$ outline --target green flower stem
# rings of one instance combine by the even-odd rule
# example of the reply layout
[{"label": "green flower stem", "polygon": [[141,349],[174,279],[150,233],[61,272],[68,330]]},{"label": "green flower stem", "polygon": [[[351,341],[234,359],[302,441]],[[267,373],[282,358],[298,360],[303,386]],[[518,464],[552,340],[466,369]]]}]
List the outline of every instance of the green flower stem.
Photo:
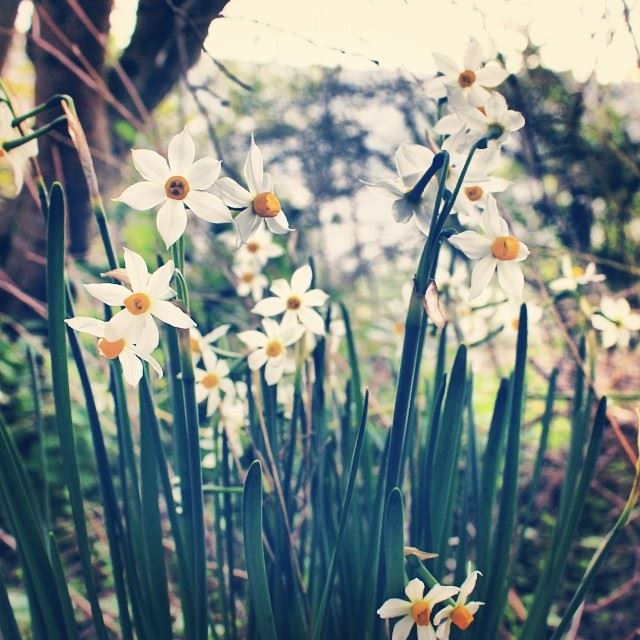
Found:
[{"label": "green flower stem", "polygon": [[70,96],[63,94],[55,94],[43,103],[26,112],[14,117],[11,123],[11,127],[17,127],[24,121],[60,104],[60,102],[64,101],[73,106],[73,101]]},{"label": "green flower stem", "polygon": [[56,118],[52,121],[35,130],[30,133],[10,141],[2,143],[3,149],[8,152],[44,135],[62,123],[67,121],[67,117],[63,115]]}]

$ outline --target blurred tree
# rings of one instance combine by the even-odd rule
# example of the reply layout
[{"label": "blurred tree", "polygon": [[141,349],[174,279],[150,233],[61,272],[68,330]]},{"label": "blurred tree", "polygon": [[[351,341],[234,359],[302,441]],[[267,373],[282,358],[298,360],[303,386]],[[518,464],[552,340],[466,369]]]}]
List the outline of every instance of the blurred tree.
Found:
[{"label": "blurred tree", "polygon": [[[72,96],[95,157],[103,186],[117,173],[115,169],[129,146],[122,138],[123,132],[148,131],[153,127],[149,114],[170,91],[177,81],[198,59],[211,23],[230,0],[139,0],[135,28],[129,44],[117,60],[107,60],[107,46],[113,0],[39,0],[34,3],[34,11],[27,49],[35,70],[35,102],[41,103],[54,94],[64,93]],[[6,248],[3,269],[7,277],[32,296],[43,298],[43,266],[38,257],[43,256],[44,230],[41,214],[26,189],[20,198],[9,204],[11,208],[0,227]],[[92,214],[85,185],[77,158],[63,126],[56,133],[41,140],[39,157],[46,180],[62,179],[67,189],[70,213],[69,242],[71,253],[81,256],[87,250],[92,234]],[[11,39],[7,34],[15,19],[19,2],[15,0],[3,0],[0,4],[0,67],[5,59]],[[51,114],[44,114],[37,124],[41,124]]]}]

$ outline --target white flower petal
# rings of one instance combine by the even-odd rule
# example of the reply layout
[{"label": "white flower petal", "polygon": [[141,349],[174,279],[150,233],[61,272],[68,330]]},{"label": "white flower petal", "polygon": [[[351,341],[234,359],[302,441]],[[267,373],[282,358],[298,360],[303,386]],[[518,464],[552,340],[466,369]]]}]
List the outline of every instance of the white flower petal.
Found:
[{"label": "white flower petal", "polygon": [[274,217],[265,219],[266,225],[269,230],[273,233],[281,235],[287,233],[292,230],[289,226],[286,216],[282,210]]},{"label": "white flower petal", "polygon": [[417,640],[437,640],[435,632],[431,624],[425,626],[417,626]]},{"label": "white flower petal", "polygon": [[172,303],[168,301],[155,300],[151,307],[150,312],[156,317],[167,324],[180,328],[187,328],[195,326],[195,322],[184,312]]},{"label": "white flower petal", "polygon": [[478,576],[482,575],[480,571],[475,570],[467,577],[460,587],[460,590],[458,598],[458,602],[465,603],[467,598],[475,588]]},{"label": "white flower petal", "polygon": [[392,598],[385,601],[381,607],[377,610],[377,614],[384,619],[398,617],[407,615],[410,611],[412,606],[412,603],[402,599],[396,598]]},{"label": "white flower petal", "polygon": [[255,194],[259,193],[262,188],[263,176],[264,172],[262,155],[258,146],[255,141],[252,133],[250,149],[243,170],[244,176],[250,191]]},{"label": "white flower petal", "polygon": [[312,307],[317,306],[322,306],[326,302],[329,297],[327,293],[319,289],[313,289],[306,292],[302,295],[302,300],[304,305]]},{"label": "white flower petal", "polygon": [[76,316],[65,321],[68,326],[75,330],[100,338],[104,337],[104,330],[105,322],[96,318]]},{"label": "white flower petal", "polygon": [[123,306],[125,297],[126,299],[132,292],[122,285],[107,283],[84,284],[86,290],[94,297],[105,304],[112,306]]},{"label": "white flower petal", "polygon": [[220,173],[221,167],[221,161],[209,157],[205,157],[195,162],[187,171],[185,177],[188,181],[191,189],[196,190],[203,190],[211,187],[217,179]]},{"label": "white flower petal", "polygon": [[455,586],[445,586],[438,584],[430,589],[425,598],[431,605],[436,604],[454,596],[459,593],[460,589]]},{"label": "white flower petal", "polygon": [[448,242],[461,251],[469,258],[473,260],[479,260],[491,254],[491,248],[492,242],[486,237],[474,231],[465,231],[450,237]]},{"label": "white flower petal", "polygon": [[401,181],[397,179],[383,179],[372,183],[364,182],[364,183],[372,193],[379,197],[387,198],[395,200],[402,197],[405,193],[405,191]]},{"label": "white flower petal", "polygon": [[186,228],[187,220],[187,215],[182,201],[168,199],[162,207],[158,211],[156,221],[156,226],[160,235],[165,243],[167,249],[177,241],[183,234]]},{"label": "white flower petal", "polygon": [[476,263],[473,269],[471,279],[471,285],[469,293],[469,298],[474,299],[483,293],[491,280],[496,269],[497,261],[495,257],[490,253]]},{"label": "white flower petal", "polygon": [[487,237],[492,240],[497,237],[509,235],[509,231],[507,223],[499,214],[497,203],[494,197],[488,194],[487,201],[487,206],[481,217],[481,226]]},{"label": "white flower petal", "polygon": [[509,73],[506,69],[495,65],[489,65],[491,66],[486,66],[476,72],[476,81],[482,86],[492,88],[501,84],[508,77]]},{"label": "white flower petal", "polygon": [[248,206],[244,211],[237,215],[234,221],[236,226],[242,243],[246,243],[260,226],[262,222],[262,219],[254,213],[252,206]]},{"label": "white flower petal", "polygon": [[286,308],[286,305],[285,301],[278,297],[269,297],[260,301],[253,307],[252,312],[263,316],[274,316],[285,312]]},{"label": "white flower petal", "polygon": [[166,199],[166,194],[162,184],[151,182],[138,182],[125,189],[122,193],[116,200],[124,203],[132,208],[140,210],[147,210],[157,205]]},{"label": "white flower petal", "polygon": [[195,146],[191,137],[185,128],[182,132],[173,137],[169,144],[168,153],[169,166],[172,174],[185,177],[194,161],[195,155]]},{"label": "white flower petal", "polygon": [[159,378],[163,378],[163,371],[161,366],[158,361],[154,358],[149,355],[142,358],[148,362],[151,367],[158,376]]},{"label": "white flower petal", "polygon": [[174,296],[175,292],[170,286],[170,282],[173,276],[175,269],[173,260],[169,260],[152,274],[149,278],[146,288],[148,295],[153,299],[168,299]]},{"label": "white flower petal", "polygon": [[394,202],[392,206],[392,213],[395,220],[399,223],[406,223],[410,220],[414,213],[414,207],[410,204],[406,198],[402,197]]},{"label": "white flower petal", "polygon": [[457,77],[461,70],[450,57],[444,54],[436,52],[432,52],[433,58],[438,71],[446,76]]},{"label": "white flower petal", "polygon": [[257,370],[261,368],[267,362],[268,358],[265,348],[260,348],[248,355],[248,365],[251,370]]},{"label": "white flower petal", "polygon": [[413,187],[415,183],[429,168],[433,164],[434,154],[430,149],[421,145],[402,143],[395,154],[396,168],[406,187]]},{"label": "white flower petal", "polygon": [[422,599],[424,593],[424,589],[425,585],[419,578],[414,578],[409,582],[405,588],[405,593],[408,599],[412,602]]},{"label": "white flower petal", "polygon": [[264,333],[254,330],[247,330],[247,331],[238,332],[237,336],[241,341],[251,348],[255,349],[256,348],[264,347],[268,343],[267,337]]},{"label": "white flower petal", "polygon": [[252,194],[232,179],[228,177],[224,177],[217,181],[214,187],[215,191],[228,206],[235,208],[243,208],[251,205],[253,200]]},{"label": "white flower petal", "polygon": [[112,317],[104,326],[105,336],[110,341],[116,340],[122,338],[126,338],[128,343],[135,343],[140,340],[142,330],[144,326],[144,321],[140,322],[140,318],[133,316],[127,309],[123,309]]},{"label": "white flower petal", "polygon": [[410,632],[414,625],[414,621],[412,615],[407,615],[397,622],[394,626],[392,636],[392,640],[406,640],[409,636]]},{"label": "white flower petal", "polygon": [[209,396],[207,404],[206,414],[208,417],[212,416],[218,407],[220,403],[220,395],[219,390],[214,388],[209,392]]},{"label": "white flower petal", "polygon": [[485,604],[482,602],[476,601],[472,601],[474,602],[469,602],[465,605],[467,610],[471,615],[475,615],[479,609],[479,607]]},{"label": "white flower petal", "polygon": [[168,163],[165,158],[153,150],[141,149],[132,149],[132,157],[133,163],[136,169],[144,179],[161,185],[169,178],[171,174]]},{"label": "white flower petal", "polygon": [[502,289],[510,296],[517,298],[521,298],[524,285],[524,276],[521,268],[516,262],[510,261],[498,261],[497,268],[498,282]]},{"label": "white flower petal", "polygon": [[297,311],[298,317],[302,324],[312,332],[317,335],[324,335],[325,331],[324,322],[323,318],[315,311],[313,309],[302,307]]},{"label": "white flower petal", "polygon": [[227,207],[217,195],[203,191],[190,191],[184,201],[191,211],[200,218],[211,223],[233,223],[233,219]]},{"label": "white flower petal", "polygon": [[147,266],[143,258],[138,254],[124,247],[124,261],[132,292],[138,292],[143,291],[146,289],[149,278]]},{"label": "white flower petal", "polygon": [[144,321],[144,328],[140,333],[135,342],[138,351],[146,357],[158,347],[160,337],[159,336],[159,330],[156,323],[153,319],[150,314],[147,314]]},{"label": "white flower petal", "polygon": [[281,334],[281,329],[279,324],[275,320],[268,318],[264,318],[261,322],[265,331],[266,335],[270,337],[279,337]]},{"label": "white flower petal", "polygon": [[502,119],[502,123],[508,131],[514,132],[522,128],[525,124],[525,119],[521,113],[513,110],[508,110]]},{"label": "white flower petal", "polygon": [[134,353],[131,349],[126,348],[119,354],[118,358],[122,366],[123,374],[125,381],[130,385],[134,387],[137,386],[143,374],[143,366],[141,361]]},{"label": "white flower petal", "polygon": [[291,280],[291,287],[292,291],[300,295],[307,291],[311,285],[313,274],[310,265],[306,264],[296,270],[293,274]]},{"label": "white flower petal", "polygon": [[477,71],[481,65],[482,59],[482,49],[479,42],[474,38],[472,38],[467,47],[463,59],[463,65],[465,70]]},{"label": "white flower petal", "polygon": [[447,605],[436,613],[433,619],[433,624],[440,625],[450,614],[453,611],[454,607],[450,605]]},{"label": "white flower petal", "polygon": [[285,360],[284,356],[277,359],[273,358],[269,358],[266,364],[265,371],[265,380],[268,385],[274,385],[280,380],[284,371]]}]

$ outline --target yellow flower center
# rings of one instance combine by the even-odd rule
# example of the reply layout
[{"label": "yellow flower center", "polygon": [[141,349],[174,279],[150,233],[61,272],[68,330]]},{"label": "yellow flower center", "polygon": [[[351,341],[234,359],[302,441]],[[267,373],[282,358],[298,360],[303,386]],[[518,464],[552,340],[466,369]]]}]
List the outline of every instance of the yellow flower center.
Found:
[{"label": "yellow flower center", "polygon": [[461,87],[466,88],[470,87],[475,83],[476,79],[476,75],[474,71],[470,70],[465,70],[459,74],[458,81]]},{"label": "yellow flower center", "polygon": [[110,360],[118,357],[125,347],[125,343],[124,339],[120,339],[113,341],[109,341],[104,338],[100,338],[97,343],[98,349],[102,356]]},{"label": "yellow flower center", "polygon": [[241,278],[242,282],[246,283],[248,284],[252,282],[254,278],[254,274],[251,272],[246,272],[242,274],[240,280]]},{"label": "yellow flower center", "polygon": [[404,334],[404,325],[402,321],[399,320],[393,323],[393,331],[396,335],[401,336]]},{"label": "yellow flower center", "polygon": [[410,613],[413,619],[417,626],[428,626],[430,623],[430,617],[431,611],[430,607],[428,603],[424,601],[419,601],[414,604],[411,608]]},{"label": "yellow flower center", "polygon": [[256,253],[258,252],[260,248],[260,244],[257,242],[253,241],[246,243],[246,246],[247,250],[251,253]]},{"label": "yellow flower center", "polygon": [[165,183],[164,187],[167,198],[175,200],[184,200],[190,191],[190,186],[188,180],[181,176],[171,176]]},{"label": "yellow flower center", "polygon": [[274,358],[280,356],[284,351],[284,347],[281,341],[274,339],[267,343],[266,348],[266,353],[269,358]]},{"label": "yellow flower center", "polygon": [[474,617],[463,604],[455,607],[450,617],[453,624],[459,628],[463,630],[467,629],[473,621]]},{"label": "yellow flower center", "polygon": [[261,192],[254,199],[252,205],[254,213],[259,216],[265,218],[272,218],[278,215],[282,209],[279,201],[273,192]]},{"label": "yellow flower center", "polygon": [[474,185],[476,186],[467,187],[463,190],[470,201],[475,202],[479,201],[483,195],[483,190],[480,186]]},{"label": "yellow flower center", "polygon": [[519,318],[513,318],[511,322],[511,325],[514,331],[518,331],[519,329]]},{"label": "yellow flower center", "polygon": [[193,338],[190,338],[190,348],[193,353],[201,353],[201,350],[200,341],[195,338],[191,337]]},{"label": "yellow flower center", "polygon": [[142,315],[148,312],[151,306],[151,301],[147,294],[140,292],[134,293],[124,299],[124,306],[134,316]]},{"label": "yellow flower center", "polygon": [[510,260],[514,260],[518,256],[520,244],[516,237],[510,236],[499,236],[493,241],[491,249],[493,256],[499,260],[505,261]]},{"label": "yellow flower center", "polygon": [[286,305],[287,309],[292,310],[298,310],[302,306],[302,302],[299,296],[294,294],[287,299]]},{"label": "yellow flower center", "polygon": [[584,268],[580,266],[573,266],[571,271],[574,278],[578,278],[584,276],[585,272]]},{"label": "yellow flower center", "polygon": [[201,382],[203,386],[207,389],[211,389],[219,385],[220,379],[216,373],[210,372],[203,376]]}]

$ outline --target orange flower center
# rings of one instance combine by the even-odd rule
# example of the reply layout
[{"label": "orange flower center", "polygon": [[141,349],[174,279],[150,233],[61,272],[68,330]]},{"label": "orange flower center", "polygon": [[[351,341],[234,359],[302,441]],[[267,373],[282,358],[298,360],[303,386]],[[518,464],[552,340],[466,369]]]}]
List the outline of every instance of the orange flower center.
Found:
[{"label": "orange flower center", "polygon": [[241,279],[243,282],[248,284],[252,282],[254,278],[254,274],[250,272],[246,272],[241,275]]},{"label": "orange flower center", "polygon": [[463,604],[458,606],[456,606],[451,614],[451,620],[454,625],[463,630],[467,629],[473,621],[474,617]]},{"label": "orange flower center", "polygon": [[302,302],[299,296],[295,295],[291,295],[287,300],[286,305],[287,309],[292,310],[298,310],[302,306]]},{"label": "orange flower center", "polygon": [[476,186],[466,187],[464,190],[467,197],[470,201],[475,202],[479,201],[483,195],[483,190],[480,186],[474,185]]},{"label": "orange flower center", "polygon": [[151,301],[147,294],[140,292],[134,293],[124,299],[124,305],[131,314],[135,316],[142,315],[148,312],[151,306]]},{"label": "orange flower center", "polygon": [[272,218],[278,215],[282,209],[279,201],[273,192],[261,192],[254,199],[252,205],[254,213],[259,216],[265,218]]},{"label": "orange flower center", "polygon": [[203,386],[207,389],[211,389],[219,385],[220,379],[216,373],[210,372],[204,375],[201,381]]},{"label": "orange flower center", "polygon": [[167,198],[175,200],[184,200],[190,191],[190,186],[188,180],[181,176],[171,176],[165,183],[164,187]]},{"label": "orange flower center", "polygon": [[393,331],[396,335],[401,336],[404,334],[404,323],[399,320],[393,323]]},{"label": "orange flower center", "polygon": [[518,331],[519,329],[519,318],[513,318],[511,322],[511,325],[514,331]]},{"label": "orange flower center", "polygon": [[253,241],[246,243],[246,246],[247,250],[251,253],[256,253],[258,252],[260,248],[260,244],[257,242]]},{"label": "orange flower center", "polygon": [[585,271],[581,266],[573,266],[572,269],[572,274],[574,278],[578,278],[584,275]]},{"label": "orange flower center", "polygon": [[474,71],[470,70],[466,70],[461,72],[458,78],[458,81],[461,87],[466,88],[470,87],[475,83],[476,79],[476,75]]},{"label": "orange flower center", "polygon": [[201,348],[200,343],[197,339],[192,337],[191,339],[190,337],[190,347],[192,352],[195,353],[201,353]]},{"label": "orange flower center", "polygon": [[100,338],[97,343],[98,349],[102,356],[110,360],[118,357],[125,347],[125,343],[124,339],[120,339],[113,341],[109,341],[104,338]]},{"label": "orange flower center", "polygon": [[431,611],[430,607],[428,603],[424,601],[419,601],[414,604],[411,608],[410,612],[413,619],[417,626],[428,626],[430,623],[430,615]]},{"label": "orange flower center", "polygon": [[491,249],[493,256],[499,260],[505,261],[512,260],[518,257],[520,243],[514,236],[499,236],[493,241]]},{"label": "orange flower center", "polygon": [[275,339],[267,343],[266,349],[266,353],[269,358],[274,358],[280,356],[284,351],[284,347],[281,341]]}]

